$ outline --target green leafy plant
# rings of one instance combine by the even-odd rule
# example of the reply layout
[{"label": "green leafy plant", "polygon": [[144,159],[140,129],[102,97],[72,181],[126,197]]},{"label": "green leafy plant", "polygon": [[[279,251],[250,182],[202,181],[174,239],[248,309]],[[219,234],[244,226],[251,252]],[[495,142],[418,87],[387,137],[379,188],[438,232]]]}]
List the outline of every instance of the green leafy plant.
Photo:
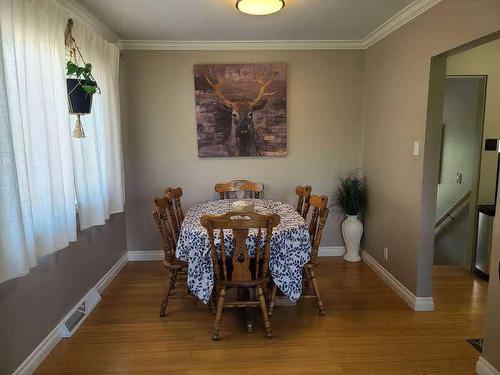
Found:
[{"label": "green leafy plant", "polygon": [[359,176],[357,172],[354,172],[346,176],[340,176],[339,178],[340,182],[337,188],[334,205],[345,215],[359,215],[363,217],[366,207],[367,178],[363,176]]},{"label": "green leafy plant", "polygon": [[74,76],[79,80],[83,90],[88,94],[91,95],[95,94],[96,92],[101,93],[100,89],[96,82],[96,81],[92,74],[92,66],[90,63],[86,63],[83,67],[76,64],[71,61],[67,61],[66,70],[67,76]]}]

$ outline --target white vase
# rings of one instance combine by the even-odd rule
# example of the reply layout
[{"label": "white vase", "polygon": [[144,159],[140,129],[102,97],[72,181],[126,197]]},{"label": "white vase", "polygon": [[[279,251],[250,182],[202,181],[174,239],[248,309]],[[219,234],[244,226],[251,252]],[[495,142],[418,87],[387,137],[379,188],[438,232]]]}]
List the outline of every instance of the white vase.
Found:
[{"label": "white vase", "polygon": [[361,260],[360,253],[360,242],[363,232],[363,223],[359,220],[357,215],[348,215],[346,219],[342,223],[342,233],[345,245],[346,252],[343,258],[347,261],[353,262],[357,262]]}]

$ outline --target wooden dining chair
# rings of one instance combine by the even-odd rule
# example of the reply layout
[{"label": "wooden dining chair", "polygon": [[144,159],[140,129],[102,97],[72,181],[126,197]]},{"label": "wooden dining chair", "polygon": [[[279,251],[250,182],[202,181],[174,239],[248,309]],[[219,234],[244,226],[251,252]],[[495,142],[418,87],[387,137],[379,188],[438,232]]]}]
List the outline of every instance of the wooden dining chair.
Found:
[{"label": "wooden dining chair", "polygon": [[166,208],[169,219],[171,223],[171,227],[174,237],[176,243],[179,238],[181,225],[184,219],[184,215],[181,203],[181,199],[183,192],[180,187],[174,188],[170,187],[165,190],[165,197],[168,199],[169,203]]},{"label": "wooden dining chair", "polygon": [[247,180],[233,180],[226,183],[219,183],[215,185],[215,191],[220,194],[220,199],[226,199],[233,198],[242,199],[246,197],[258,199],[260,197],[260,193],[264,190],[264,185],[260,183],[255,183],[251,181]]},{"label": "wooden dining chair", "polygon": [[173,227],[173,223],[169,209],[174,203],[166,196],[164,197],[154,199],[155,210],[153,212],[153,218],[161,237],[164,254],[163,266],[168,270],[168,281],[161,304],[160,311],[160,316],[163,317],[167,314],[167,306],[169,298],[173,297],[171,294],[178,281],[179,274],[186,274],[188,263],[177,259],[175,253],[177,240],[174,235]]},{"label": "wooden dining chair", "polygon": [[[269,281],[269,267],[270,245],[273,229],[280,223],[280,216],[276,214],[268,215],[262,215],[255,212],[238,213],[230,212],[220,216],[205,215],[201,217],[201,224],[207,229],[210,246],[210,252],[214,270],[217,301],[216,314],[214,323],[212,339],[218,341],[222,314],[224,308],[237,308],[260,307],[267,337],[272,337],[272,328],[267,312],[266,301],[263,290]],[[225,301],[226,291],[231,288],[244,288],[254,291],[257,298],[252,301],[251,297],[247,300]],[[224,240],[220,241],[220,257],[216,249],[214,231],[218,233],[219,239],[224,239],[224,229],[231,229],[234,237],[234,250],[231,257],[226,256]],[[246,242],[250,229],[257,229],[255,258],[250,258]],[[262,247],[262,239],[264,235],[264,246]]]},{"label": "wooden dining chair", "polygon": [[312,189],[312,187],[308,185],[304,186],[297,186],[295,191],[297,196],[297,207],[296,209],[299,214],[305,219],[306,219],[310,208],[310,197]]},{"label": "wooden dining chair", "polygon": [[[329,213],[328,206],[328,197],[323,195],[324,196],[310,195],[310,204],[313,208],[312,214],[308,229],[311,243],[311,253],[310,260],[303,266],[303,274],[305,287],[301,296],[301,298],[315,298],[317,303],[318,309],[320,315],[325,315],[325,306],[321,298],[314,268],[318,267],[318,256],[323,230]],[[269,304],[269,316],[273,315],[274,304],[278,287],[274,284],[271,293]],[[312,285],[313,292],[309,294],[309,285]]]}]

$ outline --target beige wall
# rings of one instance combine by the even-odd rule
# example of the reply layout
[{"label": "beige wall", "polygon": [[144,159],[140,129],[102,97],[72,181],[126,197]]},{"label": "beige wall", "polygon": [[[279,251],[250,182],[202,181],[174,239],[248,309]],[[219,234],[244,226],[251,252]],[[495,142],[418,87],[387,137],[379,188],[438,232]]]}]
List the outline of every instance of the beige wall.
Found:
[{"label": "beige wall", "polygon": [[[168,51],[126,51],[122,60],[121,73],[121,89],[124,125],[124,141],[128,250],[156,250],[160,248],[159,238],[151,222],[152,197],[161,194],[167,185],[180,185],[183,189],[187,208],[195,202],[216,198],[213,189],[215,183],[237,178],[247,178],[266,184],[264,197],[295,203],[294,187],[299,184],[313,185],[313,193],[332,195],[340,171],[349,171],[359,166],[361,157],[361,146],[364,75],[364,51]],[[263,63],[268,62],[287,63],[287,99],[288,153],[287,157],[211,158],[198,159],[194,94],[193,65],[203,63]],[[337,246],[342,244],[337,217],[332,216],[327,223],[323,246]]]},{"label": "beige wall", "polygon": [[[432,296],[432,272],[436,183],[437,173],[428,170],[424,176],[424,154],[417,157],[412,156],[412,142],[416,140],[422,143],[425,139],[430,66],[432,57],[500,29],[500,0],[445,0],[368,49],[366,57],[366,87],[363,167],[370,182],[369,197],[370,207],[366,222],[365,249],[406,286],[418,296]],[[383,260],[383,246],[390,249],[389,261]],[[422,190],[426,191],[426,196],[422,196]]]},{"label": "beige wall", "polygon": [[[483,138],[500,138],[500,40],[497,40],[449,57],[447,61],[447,75],[487,75],[487,92],[485,109]],[[493,151],[483,151],[481,159],[480,188],[479,186],[479,204],[494,204],[495,198],[495,194],[497,163],[497,153]]]}]

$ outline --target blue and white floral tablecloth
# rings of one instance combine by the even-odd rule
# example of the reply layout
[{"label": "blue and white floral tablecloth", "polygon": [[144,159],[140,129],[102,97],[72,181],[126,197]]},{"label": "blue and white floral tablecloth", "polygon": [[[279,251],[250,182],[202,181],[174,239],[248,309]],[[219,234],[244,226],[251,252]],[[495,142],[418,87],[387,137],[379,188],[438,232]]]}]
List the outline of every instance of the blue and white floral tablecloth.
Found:
[{"label": "blue and white floral tablecloth", "polygon": [[[302,286],[302,268],[310,258],[311,247],[309,234],[304,220],[290,205],[277,201],[253,199],[244,199],[254,203],[256,212],[278,214],[281,218],[280,224],[274,229],[271,241],[270,260],[270,269],[272,277],[278,287],[293,303],[300,297]],[[208,234],[200,222],[200,217],[206,214],[220,215],[230,211],[233,199],[228,199],[198,203],[190,208],[186,215],[182,225],[176,252],[177,258],[188,262],[188,286],[192,293],[204,302],[208,302],[213,288],[214,282],[213,268],[210,256]],[[224,239],[226,254],[230,256],[234,249],[234,245],[231,231],[225,231]],[[254,257],[255,251],[256,233],[251,232],[247,241],[250,255]],[[218,231],[215,232],[216,244],[219,250],[220,242]]]}]

